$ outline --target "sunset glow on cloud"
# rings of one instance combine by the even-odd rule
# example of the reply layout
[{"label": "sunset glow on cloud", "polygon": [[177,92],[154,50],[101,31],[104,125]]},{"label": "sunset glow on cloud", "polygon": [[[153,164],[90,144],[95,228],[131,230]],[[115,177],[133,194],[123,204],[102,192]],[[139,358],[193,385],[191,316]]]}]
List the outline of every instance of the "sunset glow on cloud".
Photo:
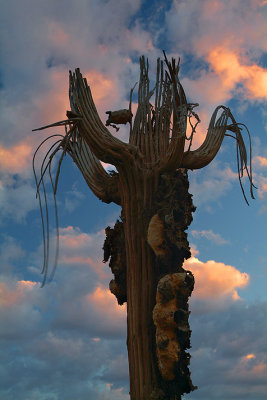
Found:
[{"label": "sunset glow on cloud", "polygon": [[249,275],[246,273],[242,273],[233,266],[211,260],[210,260],[205,263],[194,257],[193,257],[185,262],[186,267],[193,272],[195,279],[195,288],[193,295],[200,299],[210,299],[217,300],[225,298],[229,298],[233,300],[238,300],[240,298],[237,292],[237,288],[243,288],[247,286],[249,282]]},{"label": "sunset glow on cloud", "polygon": [[111,290],[98,286],[93,293],[87,295],[86,299],[89,303],[93,303],[95,308],[104,315],[106,314],[113,318],[113,317],[116,318],[116,315],[121,317],[124,318],[126,317],[126,305],[118,306],[115,296],[109,291]]},{"label": "sunset glow on cloud", "polygon": [[92,88],[93,88],[93,97],[96,104],[100,104],[107,96],[111,96],[116,95],[116,89],[117,89],[113,81],[97,71],[93,70],[89,70],[91,71],[85,71],[83,75],[87,76],[88,85]]},{"label": "sunset glow on cloud", "polygon": [[258,160],[261,166],[266,167],[267,167],[267,158],[259,156],[257,156],[257,160]]},{"label": "sunset glow on cloud", "polygon": [[240,82],[243,86],[246,97],[258,99],[267,99],[267,70],[257,65],[249,65],[241,64],[237,54],[228,50],[223,47],[214,48],[207,57],[207,60],[217,75],[220,76],[222,85],[229,90],[233,90]]},{"label": "sunset glow on cloud", "polygon": [[21,143],[10,148],[5,148],[0,145],[0,167],[9,172],[14,173],[19,173],[26,167],[28,167],[31,162],[32,152],[33,150],[31,146],[25,143]]}]

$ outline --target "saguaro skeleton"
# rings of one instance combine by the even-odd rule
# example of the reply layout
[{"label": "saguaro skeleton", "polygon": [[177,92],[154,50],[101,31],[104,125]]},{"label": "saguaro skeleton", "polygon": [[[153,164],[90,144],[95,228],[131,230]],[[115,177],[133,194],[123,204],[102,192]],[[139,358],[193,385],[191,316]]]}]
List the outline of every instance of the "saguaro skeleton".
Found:
[{"label": "saguaro skeleton", "polygon": [[[42,192],[46,203],[44,178],[48,170],[55,197],[61,163],[65,154],[69,154],[80,170],[89,187],[99,199],[107,203],[113,202],[121,206],[121,220],[116,222],[114,228],[107,227],[104,247],[104,261],[108,261],[114,276],[109,288],[120,304],[127,302],[127,341],[130,377],[130,396],[132,400],[175,400],[195,389],[191,381],[188,365],[190,357],[186,350],[190,347],[190,337],[188,301],[194,286],[194,278],[191,272],[183,269],[183,261],[191,256],[186,231],[192,220],[192,213],[195,209],[190,195],[187,171],[204,167],[211,162],[217,153],[226,135],[234,137],[236,142],[238,176],[245,199],[241,178],[245,170],[249,178],[251,194],[253,198],[251,165],[248,169],[247,155],[239,124],[235,120],[229,108],[221,105],[216,108],[212,116],[204,143],[196,150],[191,151],[191,144],[199,118],[193,110],[196,105],[188,103],[182,86],[178,78],[179,66],[174,59],[169,63],[164,52],[165,62],[158,58],[155,86],[151,91],[148,72],[149,66],[144,57],[140,57],[140,75],[138,91],[138,107],[133,123],[131,107],[133,88],[130,94],[129,110],[108,111],[107,127],[122,123],[130,125],[129,143],[123,142],[111,134],[98,115],[89,86],[78,69],[69,75],[69,94],[71,111],[67,111],[67,119],[42,128],[65,126],[65,135],[53,135],[43,141],[34,154],[33,163],[41,146],[49,140],[55,140],[42,162],[40,177],[36,176],[37,192],[42,210]],[[49,241],[48,212],[46,204],[46,217],[42,214],[44,239],[44,284],[47,278]],[[62,149],[55,180],[52,176],[51,165],[54,155]],[[99,160],[116,166],[117,172],[107,173]],[[191,132],[187,137],[187,124],[189,120]]]}]

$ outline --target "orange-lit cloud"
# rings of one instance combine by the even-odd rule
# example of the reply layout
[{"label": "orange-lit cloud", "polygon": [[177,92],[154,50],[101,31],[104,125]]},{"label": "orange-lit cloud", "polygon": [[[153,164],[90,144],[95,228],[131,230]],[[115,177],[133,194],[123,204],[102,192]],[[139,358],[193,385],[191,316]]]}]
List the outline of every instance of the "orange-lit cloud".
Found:
[{"label": "orange-lit cloud", "polygon": [[261,360],[257,360],[257,358],[255,354],[251,353],[244,356],[243,356],[237,364],[232,370],[231,373],[235,376],[239,378],[241,377],[244,379],[257,379],[266,378],[267,366],[265,362]]},{"label": "orange-lit cloud", "polygon": [[60,261],[65,266],[70,267],[77,266],[90,268],[97,274],[99,278],[104,280],[108,278],[110,272],[106,265],[103,264],[101,256],[102,256],[102,248],[105,236],[104,229],[96,233],[92,234],[81,232],[80,229],[72,226],[69,226],[65,228],[60,228],[60,233],[59,237],[61,252]]},{"label": "orange-lit cloud", "polygon": [[223,86],[230,91],[235,89],[237,84],[242,84],[245,96],[252,99],[267,99],[267,70],[255,64],[253,65],[247,65],[241,62],[239,55],[223,46],[219,46],[210,51],[207,57],[207,61],[209,62],[211,67],[220,78]]},{"label": "orange-lit cloud", "polygon": [[[77,265],[86,265],[91,267],[96,271],[100,270],[101,267],[100,262],[95,262],[92,258],[83,256],[63,256],[65,255],[61,256],[60,261],[65,264],[72,265],[70,266]],[[105,276],[106,275],[102,276],[105,277]]]},{"label": "orange-lit cloud", "polygon": [[[40,121],[42,126],[53,123],[66,118],[66,111],[70,108],[69,104],[68,93],[68,70],[63,68],[54,68],[48,70],[47,78],[48,82],[47,84],[48,88],[46,93],[40,93],[39,97],[35,98],[34,102],[36,109],[36,119]],[[51,134],[55,133],[55,128],[47,130]],[[61,131],[64,135],[64,130],[62,129],[56,128],[56,132],[58,133]],[[34,133],[38,136],[38,131]]]},{"label": "orange-lit cloud", "polygon": [[249,282],[249,275],[246,273],[242,273],[233,266],[211,260],[204,262],[201,261],[194,256],[185,262],[185,268],[186,268],[192,271],[195,277],[195,288],[193,294],[194,297],[204,300],[221,300],[226,299],[235,301],[240,299],[237,289],[246,287]]},{"label": "orange-lit cloud", "polygon": [[38,282],[27,280],[27,281],[25,280],[22,280],[18,281],[18,284],[19,288],[23,290],[23,289],[30,290],[36,286],[36,285],[40,283]]},{"label": "orange-lit cloud", "polygon": [[10,307],[17,304],[20,304],[27,293],[30,290],[38,284],[38,282],[28,281],[27,281],[22,280],[17,282],[17,285],[11,285],[10,287],[6,284],[4,282],[0,282],[0,306],[3,307]]},{"label": "orange-lit cloud", "polygon": [[28,144],[24,143],[20,143],[9,148],[6,148],[0,144],[0,167],[7,171],[11,173],[20,173],[24,169],[29,166],[31,162],[32,154],[32,147]]},{"label": "orange-lit cloud", "polygon": [[260,198],[264,198],[264,196],[267,191],[267,177],[262,175],[263,174],[256,174],[255,177],[256,184],[257,188],[258,188],[257,193]]},{"label": "orange-lit cloud", "polygon": [[117,89],[113,81],[107,76],[95,70],[89,70],[84,73],[84,77],[86,77],[89,86],[90,86],[95,103],[98,104],[102,102],[107,97],[112,95],[113,96]]},{"label": "orange-lit cloud", "polygon": [[203,237],[209,240],[214,242],[219,245],[222,245],[227,244],[230,242],[226,240],[219,234],[215,233],[211,230],[201,230],[203,231],[192,230],[191,232],[192,236],[197,238],[199,237]]},{"label": "orange-lit cloud", "polygon": [[11,306],[17,302],[18,298],[18,294],[17,292],[10,289],[8,287],[5,283],[1,282],[0,283],[0,306],[2,307],[6,307]]},{"label": "orange-lit cloud", "polygon": [[255,359],[256,358],[255,354],[251,353],[252,354],[248,354],[242,358],[245,360]]},{"label": "orange-lit cloud", "polygon": [[258,157],[257,155],[256,160],[260,165],[260,166],[267,167],[267,158],[259,156]]},{"label": "orange-lit cloud", "polygon": [[69,34],[67,32],[59,22],[51,21],[49,21],[49,26],[47,31],[48,35],[47,36],[47,40],[49,41],[55,46],[61,47],[67,45],[68,43],[69,38]]},{"label": "orange-lit cloud", "polygon": [[126,312],[126,305],[118,306],[115,296],[112,294],[108,288],[103,288],[102,286],[98,286],[93,293],[89,293],[86,297],[86,301],[92,305],[95,309],[101,313],[109,316],[113,316],[115,318],[125,318]]},{"label": "orange-lit cloud", "polygon": [[85,245],[91,243],[92,239],[88,234],[80,232],[78,228],[73,228],[72,226],[68,226],[68,227],[60,229],[60,240],[62,240],[65,246],[68,248],[74,249],[79,248]]}]

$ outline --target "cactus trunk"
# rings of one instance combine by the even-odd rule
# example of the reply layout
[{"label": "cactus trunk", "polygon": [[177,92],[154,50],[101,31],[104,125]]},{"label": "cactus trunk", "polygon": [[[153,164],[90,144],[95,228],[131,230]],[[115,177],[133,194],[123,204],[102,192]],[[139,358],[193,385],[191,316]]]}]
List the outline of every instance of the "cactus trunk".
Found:
[{"label": "cactus trunk", "polygon": [[[179,399],[182,393],[188,393],[193,389],[188,368],[189,358],[185,350],[190,344],[190,332],[188,322],[188,299],[193,288],[193,277],[184,271],[182,267],[184,259],[189,257],[190,253],[184,230],[192,219],[191,214],[193,210],[191,197],[188,193],[188,183],[186,174],[180,171],[173,174],[161,176],[154,173],[145,174],[131,166],[126,176],[121,173],[122,224],[124,236],[122,245],[125,249],[119,249],[118,242],[113,244],[113,257],[109,263],[115,276],[116,290],[112,290],[115,285],[110,285],[112,292],[116,295],[118,302],[122,304],[122,293],[126,293],[123,300],[127,302],[127,344],[129,360],[130,386],[130,400],[172,400]],[[170,288],[161,284],[168,276],[174,283],[170,292]],[[184,279],[178,281],[171,278],[182,274]],[[124,260],[124,266],[118,267],[118,263],[113,260]],[[123,268],[126,269],[125,280],[120,279]],[[178,203],[180,208],[183,207],[183,212],[179,214]],[[112,230],[108,227],[109,237]],[[169,317],[165,318],[166,311]]]}]

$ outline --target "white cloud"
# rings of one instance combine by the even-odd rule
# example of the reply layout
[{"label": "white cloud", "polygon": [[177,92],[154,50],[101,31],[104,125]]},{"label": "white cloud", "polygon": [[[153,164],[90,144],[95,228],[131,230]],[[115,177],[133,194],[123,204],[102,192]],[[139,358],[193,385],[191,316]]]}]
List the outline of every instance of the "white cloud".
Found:
[{"label": "white cloud", "polygon": [[213,160],[212,165],[207,166],[202,171],[197,170],[189,173],[190,188],[189,191],[193,194],[194,204],[197,206],[204,204],[218,201],[221,197],[225,196],[232,186],[233,181],[236,181],[235,184],[238,185],[238,178],[236,174],[231,170],[229,166],[224,165],[216,160]]},{"label": "white cloud", "polygon": [[219,245],[229,244],[228,243],[230,242],[226,240],[220,235],[221,234],[215,233],[211,230],[200,230],[202,231],[195,230],[191,230],[191,232],[192,236],[196,238],[203,237]]},{"label": "white cloud", "polygon": [[0,180],[0,202],[1,206],[0,211],[0,215],[1,219],[7,218],[7,217],[17,222],[24,222],[26,217],[29,212],[33,210],[38,208],[38,203],[36,199],[36,191],[33,187],[29,182],[24,180],[18,179],[17,182],[4,184]]}]

